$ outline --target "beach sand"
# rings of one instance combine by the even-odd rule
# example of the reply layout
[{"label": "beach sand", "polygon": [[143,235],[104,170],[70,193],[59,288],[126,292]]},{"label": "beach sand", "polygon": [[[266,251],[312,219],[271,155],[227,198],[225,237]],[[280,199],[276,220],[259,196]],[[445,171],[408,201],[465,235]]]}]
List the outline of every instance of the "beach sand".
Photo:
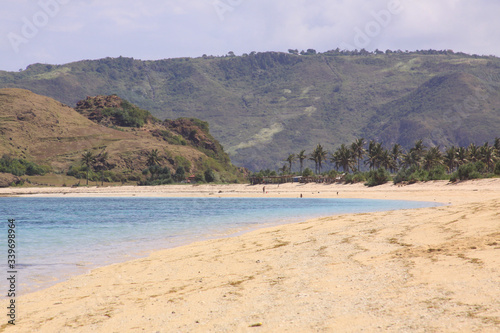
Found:
[{"label": "beach sand", "polygon": [[[400,187],[388,184],[370,189],[360,185],[287,184],[266,186],[267,194],[262,194],[262,186],[243,185],[89,188],[0,189],[0,195],[73,196],[139,196],[300,197],[366,198],[433,201],[447,204],[432,208],[334,216],[256,230],[234,237],[199,242],[176,248],[156,252],[146,258],[99,268],[46,289],[17,298],[17,326],[6,325],[6,315],[0,325],[1,332],[303,332],[500,332],[500,178],[454,184],[438,181]],[[6,313],[7,301],[2,301],[1,306]]]}]

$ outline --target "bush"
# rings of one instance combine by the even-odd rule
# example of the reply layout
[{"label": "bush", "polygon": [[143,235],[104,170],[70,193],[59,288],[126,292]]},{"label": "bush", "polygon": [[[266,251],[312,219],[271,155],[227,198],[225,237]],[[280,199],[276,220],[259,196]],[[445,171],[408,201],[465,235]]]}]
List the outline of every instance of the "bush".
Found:
[{"label": "bush", "polygon": [[367,183],[366,181],[365,185],[371,187],[379,185],[384,184],[389,181],[390,177],[390,174],[383,168],[378,168],[380,169],[368,172],[367,179]]},{"label": "bush", "polygon": [[[453,174],[450,180],[454,181],[459,180],[468,180],[481,178],[481,174],[482,173],[478,172],[477,167],[482,168],[483,168],[484,163],[480,162],[476,162],[478,163],[471,163],[465,164],[460,166],[457,171]],[[479,164],[482,163],[483,165]]]},{"label": "bush", "polygon": [[412,172],[408,178],[408,182],[411,184],[415,183],[419,181],[423,181],[424,182],[429,180],[429,173],[426,171],[422,169],[417,168],[413,173]]},{"label": "bush", "polygon": [[150,119],[154,121],[154,117],[151,116],[150,112],[139,108],[136,106],[125,100],[123,100],[121,104],[120,108],[107,108],[102,111],[103,116],[110,116],[114,117],[117,121],[119,126],[128,127],[141,127]]},{"label": "bush", "polygon": [[338,173],[336,170],[330,170],[327,174],[328,177],[335,179],[337,177]]},{"label": "bush", "polygon": [[[66,175],[74,177],[78,179],[86,179],[87,173],[87,167],[85,166],[77,165],[70,166],[70,167]],[[93,179],[95,175],[93,171],[89,171],[89,181]]]},{"label": "bush", "polygon": [[344,183],[347,184],[352,184],[354,183],[353,179],[353,175],[349,173],[344,176]]},{"label": "bush", "polygon": [[365,174],[360,172],[356,173],[355,173],[352,180],[353,180],[354,184],[355,183],[365,182],[366,180]]},{"label": "bush", "polygon": [[402,182],[406,182],[410,184],[415,183],[419,181],[424,181],[433,180],[433,177],[441,177],[441,172],[445,174],[444,168],[438,167],[435,168],[429,172],[426,171],[415,166],[408,168],[404,168],[400,170],[396,175],[393,180],[394,184],[397,184]]},{"label": "bush", "polygon": [[360,172],[358,172],[354,174],[346,174],[344,178],[344,183],[347,184],[352,184],[356,183],[365,182],[366,180],[365,174]]},{"label": "bush", "polygon": [[31,176],[34,175],[44,175],[50,171],[50,167],[45,166],[41,166],[35,163],[28,161],[24,159],[15,159],[5,155],[0,159],[0,172],[10,173],[16,176],[20,176],[27,175]]},{"label": "bush", "polygon": [[496,175],[500,175],[500,161],[498,162],[497,162],[494,170],[494,174]]},{"label": "bush", "polygon": [[481,161],[478,161],[474,163],[474,166],[477,172],[479,172],[481,174],[486,174],[488,172],[488,168],[486,164],[485,163]]},{"label": "bush", "polygon": [[161,167],[157,165],[153,165],[141,171],[144,176],[150,175],[150,177],[143,182],[141,180],[138,185],[157,185],[168,184],[173,183],[172,175],[170,169],[167,167]]},{"label": "bush", "polygon": [[170,131],[162,130],[159,132],[160,134],[166,142],[167,142],[174,145],[187,145],[187,143],[185,139],[181,136],[172,134]]},{"label": "bush", "polygon": [[445,180],[449,178],[449,177],[446,173],[445,167],[442,165],[438,166],[437,166],[430,170],[428,174],[428,180]]},{"label": "bush", "polygon": [[304,177],[309,177],[313,176],[313,171],[309,168],[305,168],[307,169],[303,170],[302,175]]},{"label": "bush", "polygon": [[204,174],[198,173],[196,174],[194,179],[196,183],[205,183],[205,178]]},{"label": "bush", "polygon": [[178,166],[180,167],[177,167],[176,172],[173,178],[176,180],[174,181],[180,182],[185,180],[185,171],[183,167],[182,166]]},{"label": "bush", "polygon": [[184,157],[179,155],[180,156],[175,156],[174,159],[175,163],[178,168],[181,167],[183,168],[185,172],[190,172],[191,168],[191,162]]},{"label": "bush", "polygon": [[206,181],[208,183],[214,182],[216,178],[214,172],[210,169],[209,169],[204,172],[204,181]]}]

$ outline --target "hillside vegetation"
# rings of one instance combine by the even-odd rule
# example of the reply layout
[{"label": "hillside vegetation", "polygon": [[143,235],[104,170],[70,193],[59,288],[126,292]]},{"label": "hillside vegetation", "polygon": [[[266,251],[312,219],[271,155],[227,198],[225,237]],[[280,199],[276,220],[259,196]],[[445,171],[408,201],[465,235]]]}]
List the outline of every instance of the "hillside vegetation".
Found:
[{"label": "hillside vegetation", "polygon": [[72,107],[87,96],[116,94],[151,112],[157,118],[195,117],[210,123],[213,135],[223,144],[234,163],[254,170],[280,167],[282,156],[302,149],[312,150],[319,141],[327,146],[338,147],[360,137],[383,142],[387,146],[398,143],[409,149],[416,140],[423,139],[426,146],[466,146],[471,143],[480,144],[495,139],[500,127],[500,59],[493,57],[483,57],[448,51],[390,52],[343,51],[335,50],[319,54],[311,51],[303,54],[270,52],[249,54],[241,56],[184,58],[150,61],[141,61],[123,57],[79,62],[59,66],[35,64],[20,72],[0,72],[0,87],[19,87],[52,97]]},{"label": "hillside vegetation", "polygon": [[[155,169],[162,168],[162,175],[168,174],[173,177],[163,177],[164,182],[183,181],[190,175],[196,176],[198,181],[205,181],[205,175],[210,174],[209,181],[218,181],[231,182],[244,180],[243,172],[231,164],[229,158],[220,145],[211,135],[207,123],[193,118],[160,121],[144,110],[115,95],[90,97],[77,103],[76,110],[53,99],[20,89],[0,89],[0,172],[12,174],[16,176],[30,175],[44,175],[48,172],[63,176],[72,176],[82,179],[88,176],[92,180],[122,182],[132,181],[137,182],[157,181],[159,174]],[[84,156],[88,157],[87,163]]]}]

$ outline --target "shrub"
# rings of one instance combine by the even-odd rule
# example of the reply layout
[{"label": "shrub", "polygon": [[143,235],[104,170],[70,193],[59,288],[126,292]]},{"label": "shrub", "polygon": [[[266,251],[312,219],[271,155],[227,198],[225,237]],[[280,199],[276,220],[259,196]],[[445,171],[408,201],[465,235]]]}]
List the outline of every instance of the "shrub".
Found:
[{"label": "shrub", "polygon": [[424,182],[429,180],[429,173],[423,169],[417,168],[413,173],[412,172],[408,178],[408,182],[411,184],[415,183],[418,181],[424,181]]},{"label": "shrub", "polygon": [[352,180],[353,180],[354,183],[357,183],[366,181],[366,178],[364,173],[358,172],[359,173],[355,173]]},{"label": "shrub", "polygon": [[327,174],[328,177],[335,179],[337,177],[338,173],[336,170],[330,170]]},{"label": "shrub", "polygon": [[361,172],[358,172],[354,174],[346,174],[344,177],[344,183],[347,184],[352,184],[356,183],[365,182],[366,180],[365,174]]},{"label": "shrub", "polygon": [[404,168],[402,170],[401,168],[393,179],[394,184],[397,184],[407,180],[410,174],[408,169]]},{"label": "shrub", "polygon": [[210,169],[207,169],[204,173],[204,181],[206,181],[208,183],[214,182],[215,180],[215,176],[214,172]]},{"label": "shrub", "polygon": [[481,168],[483,167],[477,163],[481,163],[483,162],[480,162],[476,163],[471,163],[465,164],[460,166],[457,171],[453,174],[452,178],[455,180],[465,180],[476,179],[481,178],[481,175],[478,171],[476,167],[478,166]]},{"label": "shrub", "polygon": [[16,176],[28,175],[32,176],[33,175],[44,175],[50,171],[50,167],[46,166],[41,166],[35,163],[28,161],[24,159],[14,159],[9,156],[5,155],[0,159],[0,172],[10,173]]},{"label": "shrub", "polygon": [[367,183],[366,181],[365,185],[371,187],[379,185],[384,184],[389,181],[390,178],[390,174],[383,168],[379,168],[379,169],[372,171],[368,172],[367,179]]},{"label": "shrub", "polygon": [[[72,167],[71,165],[66,175],[74,177],[78,179],[86,179],[87,172],[87,167],[85,166],[77,165],[73,165]],[[92,180],[94,173],[91,171],[89,171],[89,180]]]},{"label": "shrub", "polygon": [[481,173],[479,174],[484,174],[488,172],[488,168],[486,164],[485,163],[481,161],[478,161],[474,163],[474,166],[477,172]]},{"label": "shrub", "polygon": [[185,179],[185,171],[183,167],[182,166],[178,166],[180,167],[177,167],[176,172],[174,176],[174,179],[178,182],[184,181]]},{"label": "shrub", "polygon": [[344,176],[344,183],[347,184],[352,184],[354,183],[353,179],[353,175],[349,173]]},{"label": "shrub", "polygon": [[191,168],[191,162],[184,157],[179,155],[180,156],[175,156],[174,159],[175,163],[178,168],[181,167],[182,167],[185,172],[190,172]]},{"label": "shrub", "polygon": [[[413,165],[412,167],[408,168],[404,168],[400,170],[396,175],[393,180],[394,184],[397,184],[403,182],[408,182],[410,185],[419,181],[426,181],[431,180],[430,173]],[[441,171],[437,169],[435,171],[431,171],[437,176]],[[443,171],[444,173],[444,168]]]},{"label": "shrub", "polygon": [[205,183],[205,178],[204,174],[198,173],[197,173],[194,178],[195,182],[200,183]]},{"label": "shrub", "polygon": [[313,171],[309,168],[305,168],[307,169],[303,170],[302,175],[304,177],[311,177],[313,175]]},{"label": "shrub", "polygon": [[500,175],[500,161],[498,162],[497,162],[494,170],[494,174],[496,175]]},{"label": "shrub", "polygon": [[446,173],[445,167],[442,165],[438,166],[437,166],[430,170],[428,174],[428,180],[445,180],[449,178],[447,174]]},{"label": "shrub", "polygon": [[154,117],[151,116],[150,112],[139,108],[136,106],[125,100],[123,100],[119,108],[107,108],[102,111],[103,116],[113,116],[118,122],[118,126],[129,127],[141,127],[150,119],[154,121]]}]

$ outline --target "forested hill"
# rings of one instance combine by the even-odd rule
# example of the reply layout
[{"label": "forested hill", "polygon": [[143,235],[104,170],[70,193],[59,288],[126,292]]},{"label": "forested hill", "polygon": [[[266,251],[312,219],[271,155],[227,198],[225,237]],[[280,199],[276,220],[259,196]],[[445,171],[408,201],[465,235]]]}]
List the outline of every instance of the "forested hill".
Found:
[{"label": "forested hill", "polygon": [[36,93],[48,96],[72,106],[87,96],[117,94],[144,109],[150,110],[157,118],[195,117],[209,122],[213,136],[221,142],[235,164],[253,169],[281,167],[283,156],[305,149],[310,152],[319,142],[330,151],[344,143],[352,142],[357,136],[382,141],[387,147],[396,142],[408,148],[418,139],[422,138],[427,146],[467,145],[472,142],[480,144],[500,136],[500,58],[476,56],[448,51],[388,52],[344,52],[337,50],[319,54],[310,50],[301,54],[294,51],[288,53],[266,52],[240,56],[185,58],[151,61],[143,61],[120,57],[89,61],[82,61],[59,66],[35,64],[20,72],[0,72],[0,87],[15,87],[28,89]]}]

